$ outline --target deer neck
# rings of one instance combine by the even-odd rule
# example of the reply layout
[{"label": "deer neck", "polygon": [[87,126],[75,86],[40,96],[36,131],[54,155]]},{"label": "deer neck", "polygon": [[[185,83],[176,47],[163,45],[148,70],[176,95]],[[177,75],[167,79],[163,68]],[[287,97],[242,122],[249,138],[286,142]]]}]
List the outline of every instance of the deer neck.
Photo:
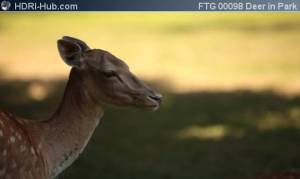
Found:
[{"label": "deer neck", "polygon": [[80,71],[76,69],[72,69],[70,75],[63,99],[60,106],[51,119],[45,122],[44,132],[45,134],[42,140],[43,148],[46,152],[46,159],[48,164],[50,176],[54,177],[70,165],[79,155],[84,149],[103,115],[103,111],[100,105],[95,102],[83,86],[83,76]]}]

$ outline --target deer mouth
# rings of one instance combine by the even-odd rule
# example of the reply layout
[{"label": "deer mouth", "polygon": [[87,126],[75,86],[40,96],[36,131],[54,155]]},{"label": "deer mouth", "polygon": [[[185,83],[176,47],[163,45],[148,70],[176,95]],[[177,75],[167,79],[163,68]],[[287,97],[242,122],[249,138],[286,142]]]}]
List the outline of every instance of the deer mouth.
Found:
[{"label": "deer mouth", "polygon": [[162,101],[162,95],[158,94],[159,95],[150,95],[146,97],[148,102],[148,105],[146,105],[146,108],[149,108],[153,110],[157,110],[159,107]]},{"label": "deer mouth", "polygon": [[161,95],[159,96],[147,96],[147,99],[152,101],[158,104],[160,104],[162,100],[160,99],[162,98]]}]

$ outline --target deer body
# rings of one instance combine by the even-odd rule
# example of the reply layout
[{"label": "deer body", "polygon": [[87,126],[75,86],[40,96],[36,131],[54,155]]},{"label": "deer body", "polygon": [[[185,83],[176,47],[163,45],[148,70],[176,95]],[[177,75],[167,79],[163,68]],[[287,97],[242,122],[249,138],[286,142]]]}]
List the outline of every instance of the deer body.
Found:
[{"label": "deer body", "polygon": [[161,95],[155,92],[145,84],[137,79],[134,75],[130,73],[126,64],[109,53],[101,50],[91,50],[83,41],[69,37],[65,37],[57,42],[60,54],[67,64],[73,66],[65,92],[63,99],[57,110],[50,119],[41,121],[33,121],[13,116],[12,114],[0,111],[0,179],[49,179],[55,177],[71,164],[83,151],[103,115],[102,103],[110,103],[115,105],[128,106],[132,105],[138,107],[154,109],[158,107],[160,101]]},{"label": "deer body", "polygon": [[18,118],[14,116],[9,113],[1,111],[0,116],[0,156],[0,179],[7,179],[30,178],[35,179],[36,178],[46,179],[47,174],[46,167],[46,162],[41,150],[38,146],[38,139],[34,137],[34,131],[31,131],[29,126],[30,122],[25,121],[24,119]]}]

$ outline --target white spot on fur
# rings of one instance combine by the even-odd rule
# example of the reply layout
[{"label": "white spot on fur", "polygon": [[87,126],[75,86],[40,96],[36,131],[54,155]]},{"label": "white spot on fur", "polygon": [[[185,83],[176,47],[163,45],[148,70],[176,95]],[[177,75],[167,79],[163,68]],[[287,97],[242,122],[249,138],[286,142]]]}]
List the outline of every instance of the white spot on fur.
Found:
[{"label": "white spot on fur", "polygon": [[3,128],[5,126],[3,122],[3,121],[0,120],[0,124]]},{"label": "white spot on fur", "polygon": [[20,124],[24,124],[23,120],[17,119],[17,120]]},{"label": "white spot on fur", "polygon": [[17,165],[15,161],[13,159],[11,167],[14,168],[16,168]]},{"label": "white spot on fur", "polygon": [[31,147],[30,150],[33,155],[35,155],[35,151],[33,147]]},{"label": "white spot on fur", "polygon": [[41,149],[42,148],[42,144],[40,142],[38,145],[38,149]]},{"label": "white spot on fur", "polygon": [[6,156],[7,154],[7,150],[5,148],[2,153],[3,156]]},{"label": "white spot on fur", "polygon": [[20,147],[20,151],[22,152],[26,151],[26,147],[22,144]]},{"label": "white spot on fur", "polygon": [[21,134],[17,133],[17,136],[18,140],[22,140],[22,138]]},{"label": "white spot on fur", "polygon": [[10,142],[13,143],[15,143],[15,137],[13,136],[10,137]]}]

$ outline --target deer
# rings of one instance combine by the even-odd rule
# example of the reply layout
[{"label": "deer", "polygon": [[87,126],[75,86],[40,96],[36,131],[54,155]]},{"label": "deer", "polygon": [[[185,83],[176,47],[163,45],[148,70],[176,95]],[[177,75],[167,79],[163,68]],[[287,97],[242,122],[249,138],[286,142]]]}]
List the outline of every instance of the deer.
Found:
[{"label": "deer", "polygon": [[0,112],[0,179],[52,179],[56,177],[76,160],[85,148],[104,113],[103,107],[110,105],[117,106],[133,107],[152,110],[157,110],[160,106],[162,99],[162,95],[153,89],[134,75],[129,69],[128,65],[123,61],[109,52],[101,49],[92,49],[83,41],[73,37],[65,36],[57,41],[58,52],[63,61],[71,67],[68,81],[61,101],[56,110],[49,119],[41,120],[31,120],[16,116],[9,112],[2,110]]}]

